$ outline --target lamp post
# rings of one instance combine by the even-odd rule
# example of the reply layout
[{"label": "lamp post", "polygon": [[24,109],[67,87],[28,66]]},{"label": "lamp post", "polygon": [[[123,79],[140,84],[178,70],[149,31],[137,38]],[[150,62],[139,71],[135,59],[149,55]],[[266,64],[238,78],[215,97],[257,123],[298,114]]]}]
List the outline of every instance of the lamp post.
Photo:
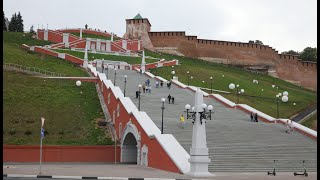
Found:
[{"label": "lamp post", "polygon": [[106,67],[107,73],[107,80],[108,78],[108,63]]},{"label": "lamp post", "polygon": [[188,87],[189,85],[190,79],[189,72],[188,70],[187,72],[188,82]]},{"label": "lamp post", "polygon": [[140,103],[141,89],[142,85],[140,84],[137,86],[139,87],[139,91],[138,96],[139,94],[139,100],[138,109],[140,112]]},{"label": "lamp post", "polygon": [[114,68],[114,87],[116,84],[116,74],[117,68]]},{"label": "lamp post", "polygon": [[162,108],[162,116],[161,129],[161,134],[163,134],[163,123],[164,111],[165,107],[164,106],[165,98],[161,98],[162,105],[161,110]]},{"label": "lamp post", "polygon": [[124,75],[124,79],[125,77],[124,82],[124,96],[125,98],[126,85],[127,79],[127,75]]},{"label": "lamp post", "polygon": [[284,103],[288,102],[288,95],[287,97],[288,93],[286,91],[282,94],[280,93],[276,95],[277,109],[277,118],[279,118],[279,104],[280,100],[279,100],[282,95],[281,101],[282,99],[282,102],[286,102]]},{"label": "lamp post", "polygon": [[44,137],[44,127],[43,129],[45,118],[43,117],[41,117],[41,130],[40,145],[40,170],[39,174],[41,174],[42,164],[42,140]]},{"label": "lamp post", "polygon": [[191,106],[188,104],[184,106],[187,111],[187,119],[193,119],[192,146],[190,149],[190,157],[188,160],[190,163],[190,171],[186,174],[193,176],[198,176],[196,177],[205,176],[215,176],[208,171],[208,165],[211,161],[208,154],[208,149],[206,139],[206,127],[205,129],[206,120],[211,120],[211,113],[213,109],[212,105],[207,106],[207,105],[203,103],[203,92],[198,87],[195,95],[194,104],[194,108],[191,109],[192,112],[189,112]]},{"label": "lamp post", "polygon": [[213,77],[210,77],[211,83],[211,95],[212,93],[212,85]]},{"label": "lamp post", "polygon": [[176,71],[171,71],[172,77],[172,81],[175,73],[175,72]]}]

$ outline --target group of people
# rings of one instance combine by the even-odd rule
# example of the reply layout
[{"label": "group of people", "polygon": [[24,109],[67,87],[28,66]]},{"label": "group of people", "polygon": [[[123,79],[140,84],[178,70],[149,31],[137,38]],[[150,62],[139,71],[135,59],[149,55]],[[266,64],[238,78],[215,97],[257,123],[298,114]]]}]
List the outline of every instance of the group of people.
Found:
[{"label": "group of people", "polygon": [[257,113],[255,113],[251,112],[250,114],[251,122],[258,122],[258,117]]},{"label": "group of people", "polygon": [[174,97],[169,94],[167,98],[170,105],[171,101],[172,103],[173,105],[174,103],[174,99],[175,101]]},{"label": "group of people", "polygon": [[290,134],[293,133],[293,127],[292,120],[287,120],[286,122],[287,130],[285,132]]}]

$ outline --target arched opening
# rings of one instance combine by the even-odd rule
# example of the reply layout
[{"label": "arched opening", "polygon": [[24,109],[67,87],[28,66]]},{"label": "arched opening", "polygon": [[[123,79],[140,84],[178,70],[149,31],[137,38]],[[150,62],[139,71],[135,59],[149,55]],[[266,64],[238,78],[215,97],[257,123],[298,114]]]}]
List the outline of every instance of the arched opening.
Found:
[{"label": "arched opening", "polygon": [[128,132],[124,138],[121,149],[121,162],[128,163],[137,164],[137,155],[138,151],[137,146],[137,141],[134,135],[130,132],[129,133]]}]

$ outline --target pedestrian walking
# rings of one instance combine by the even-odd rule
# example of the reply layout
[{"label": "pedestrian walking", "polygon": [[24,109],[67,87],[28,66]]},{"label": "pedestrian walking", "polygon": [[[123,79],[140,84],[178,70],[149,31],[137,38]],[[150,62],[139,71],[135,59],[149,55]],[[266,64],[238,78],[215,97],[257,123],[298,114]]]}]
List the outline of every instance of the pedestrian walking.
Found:
[{"label": "pedestrian walking", "polygon": [[256,112],[254,116],[254,121],[257,122],[258,122],[258,116]]},{"label": "pedestrian walking", "polygon": [[253,122],[253,112],[250,113],[251,122]]},{"label": "pedestrian walking", "polygon": [[150,84],[150,80],[148,78],[147,80],[146,83],[147,81],[147,86],[151,85]]},{"label": "pedestrian walking", "polygon": [[159,86],[159,81],[157,79],[155,84],[156,88],[160,87]]},{"label": "pedestrian walking", "polygon": [[160,86],[163,87],[163,81],[161,80],[160,82]]},{"label": "pedestrian walking", "polygon": [[144,94],[146,91],[146,85],[144,83],[142,87],[143,89]]},{"label": "pedestrian walking", "polygon": [[293,128],[292,119],[291,121],[289,120],[286,121],[287,130],[285,132],[290,134],[293,133]]},{"label": "pedestrian walking", "polygon": [[169,105],[171,100],[171,95],[169,94],[167,98],[168,98],[168,99]]},{"label": "pedestrian walking", "polygon": [[185,127],[185,121],[184,116],[185,115],[181,114],[180,119],[181,124],[181,128],[184,129]]},{"label": "pedestrian walking", "polygon": [[149,95],[151,92],[151,84],[150,86],[149,84],[148,89]]},{"label": "pedestrian walking", "polygon": [[139,95],[139,91],[136,91],[136,97],[137,99]]},{"label": "pedestrian walking", "polygon": [[167,86],[169,89],[169,81],[167,81]]},{"label": "pedestrian walking", "polygon": [[146,86],[145,90],[146,88],[146,93],[150,92],[149,91],[149,86],[147,84]]},{"label": "pedestrian walking", "polygon": [[174,97],[172,95],[171,100],[172,100],[172,104],[174,104]]}]

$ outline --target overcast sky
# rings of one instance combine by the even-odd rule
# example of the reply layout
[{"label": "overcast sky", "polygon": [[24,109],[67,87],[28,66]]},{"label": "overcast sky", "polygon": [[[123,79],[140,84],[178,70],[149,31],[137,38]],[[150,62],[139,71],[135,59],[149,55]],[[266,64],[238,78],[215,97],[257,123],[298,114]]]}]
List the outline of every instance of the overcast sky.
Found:
[{"label": "overcast sky", "polygon": [[32,25],[46,28],[47,24],[49,29],[76,28],[84,27],[85,24],[94,29],[106,30],[109,32],[113,32],[122,37],[125,32],[125,19],[133,18],[137,13],[141,14],[143,18],[148,18],[152,26],[150,31],[186,31],[186,35],[195,35],[202,39],[208,39],[241,42],[247,42],[250,40],[260,40],[265,44],[271,46],[280,52],[290,50],[301,51],[306,47],[316,47],[317,41],[317,0],[27,0],[3,0],[5,16],[10,20],[13,13],[20,11],[24,21],[25,31],[28,31]]}]

